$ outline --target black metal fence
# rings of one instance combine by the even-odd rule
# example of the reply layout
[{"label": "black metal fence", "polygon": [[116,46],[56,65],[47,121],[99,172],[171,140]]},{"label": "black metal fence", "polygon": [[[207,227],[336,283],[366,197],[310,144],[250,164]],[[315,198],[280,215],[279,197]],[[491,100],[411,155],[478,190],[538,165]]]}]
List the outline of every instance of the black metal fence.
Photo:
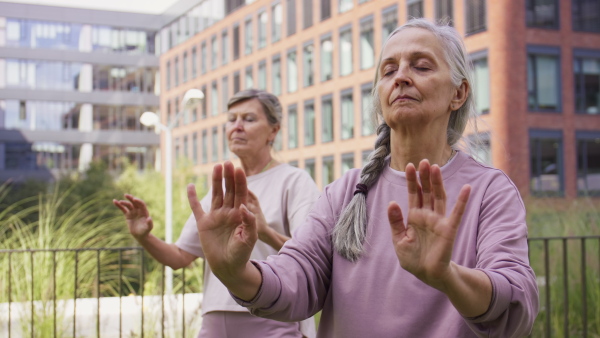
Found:
[{"label": "black metal fence", "polygon": [[[102,316],[106,316],[101,307],[106,296],[118,301],[118,325],[110,319],[108,324],[121,336],[184,337],[198,334],[190,323],[194,317],[199,317],[197,311],[186,316],[186,296],[197,295],[201,277],[201,266],[187,268],[177,271],[174,276],[176,297],[165,294],[165,267],[146,258],[143,249],[138,247],[117,248],[0,250],[0,336],[13,337],[21,336],[44,337],[84,336],[82,325],[78,320],[78,302],[80,307],[95,307],[93,319],[88,315],[83,324],[89,330],[90,320],[95,320],[95,336],[100,337],[107,331],[102,326]],[[537,318],[532,336],[557,337],[596,337],[600,335],[600,236],[582,236],[578,237],[529,238],[531,264],[535,271],[540,291],[540,313]],[[140,303],[134,330],[130,310],[124,320],[123,300],[131,304],[132,295]],[[176,317],[165,314],[165,308],[171,309],[167,303],[175,306]],[[194,277],[186,280],[186,271]],[[149,307],[144,303],[151,301],[153,305]],[[114,332],[106,335],[115,336]]]}]

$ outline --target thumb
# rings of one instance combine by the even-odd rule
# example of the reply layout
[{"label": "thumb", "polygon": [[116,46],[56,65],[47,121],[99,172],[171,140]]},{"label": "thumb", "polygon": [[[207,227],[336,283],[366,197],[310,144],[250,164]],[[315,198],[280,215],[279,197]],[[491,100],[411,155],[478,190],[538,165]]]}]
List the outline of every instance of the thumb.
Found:
[{"label": "thumb", "polygon": [[147,217],[146,219],[146,223],[149,227],[150,230],[154,229],[153,228],[153,221],[151,217]]},{"label": "thumb", "polygon": [[242,218],[243,222],[247,227],[251,229],[255,229],[256,227],[256,216],[243,204],[241,205],[240,206],[240,210],[242,214]]},{"label": "thumb", "polygon": [[388,207],[388,218],[392,232],[393,237],[402,235],[405,233],[406,229],[403,218],[402,212],[400,206],[396,202],[392,201]]},{"label": "thumb", "polygon": [[201,219],[204,215],[205,214],[197,197],[195,186],[194,184],[188,184],[187,189],[188,202],[193,212],[195,219],[197,220]]}]

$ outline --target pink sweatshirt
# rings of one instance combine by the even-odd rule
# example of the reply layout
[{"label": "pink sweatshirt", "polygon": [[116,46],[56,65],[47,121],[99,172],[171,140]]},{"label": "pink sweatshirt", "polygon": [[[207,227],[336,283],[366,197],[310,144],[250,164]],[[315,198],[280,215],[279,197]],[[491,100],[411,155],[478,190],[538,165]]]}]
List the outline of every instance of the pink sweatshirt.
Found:
[{"label": "pink sweatshirt", "polygon": [[468,182],[473,188],[455,243],[452,260],[459,265],[479,269],[488,275],[493,285],[492,303],[486,313],[476,318],[466,318],[460,315],[444,294],[428,286],[401,268],[392,244],[390,227],[387,217],[387,206],[392,199],[398,202],[405,216],[409,213],[405,174],[386,167],[376,183],[370,189],[367,197],[368,227],[364,255],[355,264],[343,258],[332,249],[331,233],[338,216],[351,199],[360,175],[360,170],[352,170],[326,188],[302,227],[277,255],[255,263],[262,271],[263,283],[258,294],[251,302],[237,301],[258,316],[285,321],[302,320],[323,309],[317,337],[512,337],[528,335],[538,312],[538,292],[535,276],[528,262],[527,230],[524,205],[515,186],[503,172],[480,164],[464,153],[460,152],[442,170],[447,196],[447,212],[451,213],[461,187]]}]

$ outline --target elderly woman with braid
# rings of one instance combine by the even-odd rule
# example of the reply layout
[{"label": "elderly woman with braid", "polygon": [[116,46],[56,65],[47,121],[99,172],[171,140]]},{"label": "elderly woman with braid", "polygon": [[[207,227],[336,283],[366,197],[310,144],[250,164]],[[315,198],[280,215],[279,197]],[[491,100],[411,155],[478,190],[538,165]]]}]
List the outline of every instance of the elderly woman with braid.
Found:
[{"label": "elderly woman with braid", "polygon": [[[474,102],[470,69],[462,40],[453,27],[436,25],[419,18],[396,29],[383,46],[374,82],[374,111],[382,122],[378,127],[376,144],[368,163],[362,170],[352,170],[326,188],[295,237],[286,243],[279,254],[264,261],[249,260],[249,254],[257,239],[255,217],[247,208],[246,183],[244,173],[227,162],[223,168],[225,180],[230,187],[223,197],[213,200],[213,209],[202,211],[191,184],[188,188],[188,197],[196,219],[205,256],[214,273],[227,287],[236,301],[258,316],[284,321],[302,320],[322,310],[317,337],[514,337],[528,335],[538,311],[538,293],[535,276],[528,262],[527,230],[524,206],[516,187],[502,171],[480,164],[457,147],[466,125],[474,115]],[[216,179],[221,179],[221,167],[217,166],[213,174]]]}]

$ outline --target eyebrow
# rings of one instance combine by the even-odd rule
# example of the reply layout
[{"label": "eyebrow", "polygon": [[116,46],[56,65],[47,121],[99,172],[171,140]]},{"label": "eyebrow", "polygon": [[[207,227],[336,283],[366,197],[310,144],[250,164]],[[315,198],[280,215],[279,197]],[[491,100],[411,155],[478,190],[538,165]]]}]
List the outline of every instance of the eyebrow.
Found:
[{"label": "eyebrow", "polygon": [[[421,51],[417,51],[413,52],[409,52],[410,58],[425,58],[437,64],[438,63],[434,61],[435,57],[433,53]],[[393,57],[389,57],[381,60],[381,66],[384,66],[386,63],[395,61],[397,60]]]}]

